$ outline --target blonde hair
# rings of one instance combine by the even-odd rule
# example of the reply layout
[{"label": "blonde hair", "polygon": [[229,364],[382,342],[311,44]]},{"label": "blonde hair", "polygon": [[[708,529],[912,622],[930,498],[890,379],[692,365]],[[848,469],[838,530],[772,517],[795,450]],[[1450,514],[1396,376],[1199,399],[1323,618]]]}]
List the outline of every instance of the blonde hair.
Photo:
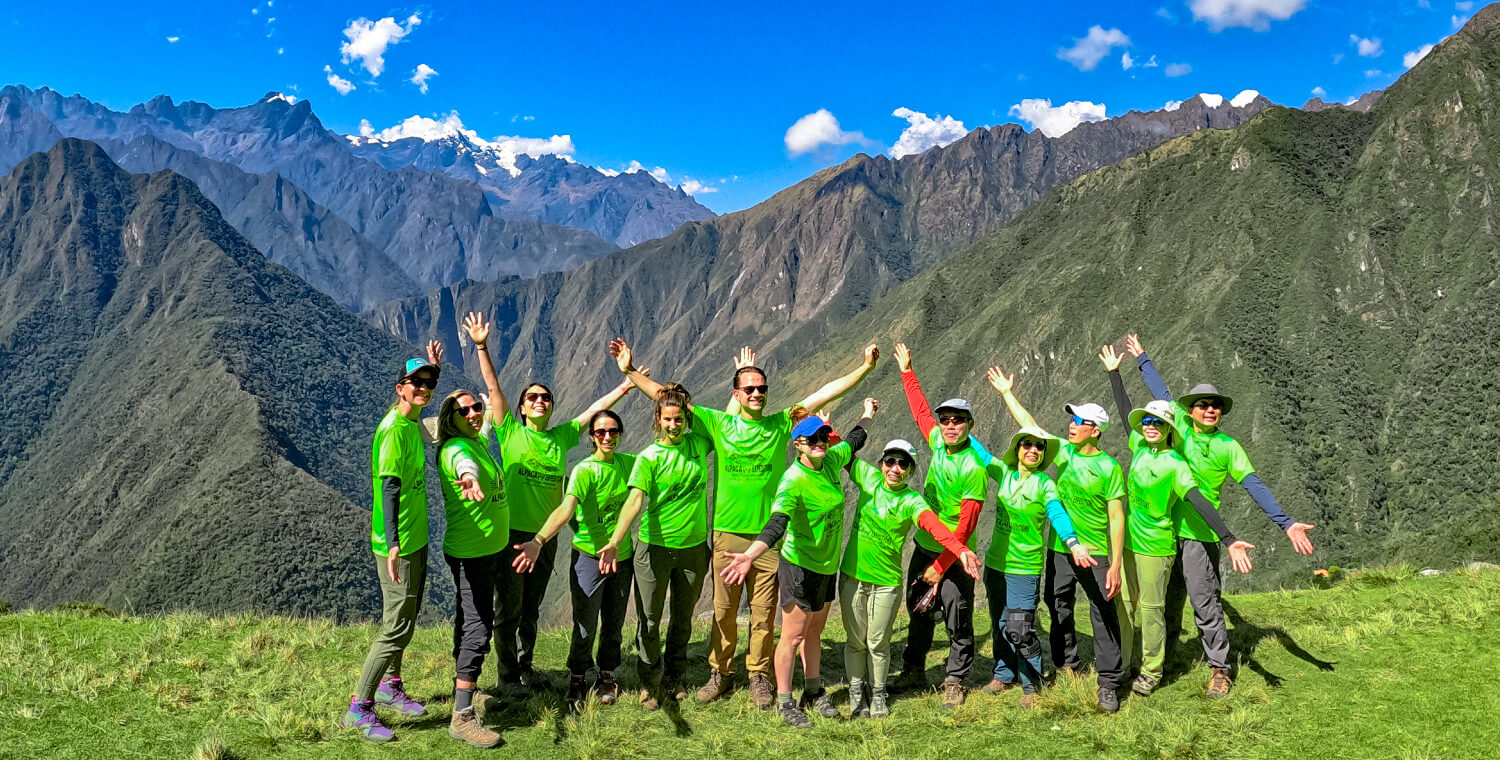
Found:
[{"label": "blonde hair", "polygon": [[473,433],[467,433],[459,426],[457,410],[459,397],[468,395],[477,401],[481,398],[476,394],[464,389],[458,389],[447,395],[441,405],[438,417],[438,439],[437,454],[439,466],[442,447],[449,440],[456,437],[477,437],[477,430]]}]

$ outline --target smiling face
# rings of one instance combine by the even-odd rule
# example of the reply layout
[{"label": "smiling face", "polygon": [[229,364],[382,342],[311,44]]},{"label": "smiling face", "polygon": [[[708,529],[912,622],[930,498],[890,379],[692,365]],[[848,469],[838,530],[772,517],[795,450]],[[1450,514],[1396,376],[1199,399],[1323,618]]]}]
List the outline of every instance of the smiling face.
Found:
[{"label": "smiling face", "polygon": [[455,422],[462,433],[471,437],[477,435],[483,424],[485,407],[482,401],[469,394],[462,394],[455,399]]},{"label": "smiling face", "polygon": [[900,490],[906,483],[912,471],[913,463],[905,453],[898,451],[888,451],[881,461],[881,470],[885,486],[891,490]]},{"label": "smiling face", "polygon": [[825,427],[809,436],[795,438],[794,443],[799,453],[808,464],[815,466],[827,455],[829,443],[829,429]]},{"label": "smiling face", "polygon": [[1207,428],[1216,427],[1221,421],[1223,414],[1223,400],[1218,397],[1211,396],[1197,399],[1189,409],[1190,417],[1200,425]]},{"label": "smiling face", "polygon": [[539,427],[544,427],[552,412],[553,406],[553,399],[550,390],[540,384],[531,384],[523,393],[521,403],[522,412],[529,419],[537,423]]},{"label": "smiling face", "polygon": [[436,383],[436,376],[428,371],[422,370],[396,384],[397,399],[414,407],[421,408],[425,407],[431,400]]},{"label": "smiling face", "polygon": [[743,408],[754,411],[760,411],[764,409],[768,388],[766,378],[761,372],[747,371],[737,375],[734,393],[734,398]]},{"label": "smiling face", "polygon": [[1017,444],[1017,454],[1019,463],[1029,469],[1038,469],[1044,457],[1047,446],[1044,440],[1031,436],[1025,436]]},{"label": "smiling face", "polygon": [[1167,435],[1166,428],[1167,423],[1160,418],[1156,418],[1148,416],[1142,420],[1141,433],[1146,441],[1153,444],[1164,441]]},{"label": "smiling face", "polygon": [[941,409],[937,412],[937,421],[941,436],[945,444],[951,446],[956,445],[964,441],[969,437],[973,422],[971,415],[963,410]]},{"label": "smiling face", "polygon": [[681,442],[687,431],[687,421],[686,410],[679,406],[673,405],[665,405],[660,408],[657,419],[663,441],[669,444],[676,444]]},{"label": "smiling face", "polygon": [[597,452],[608,454],[614,453],[619,443],[622,430],[619,422],[605,414],[596,417],[590,432]]}]

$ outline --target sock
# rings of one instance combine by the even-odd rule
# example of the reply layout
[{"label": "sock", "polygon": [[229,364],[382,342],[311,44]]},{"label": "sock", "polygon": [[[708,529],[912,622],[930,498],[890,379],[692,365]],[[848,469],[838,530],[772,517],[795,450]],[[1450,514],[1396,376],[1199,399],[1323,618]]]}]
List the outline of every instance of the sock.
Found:
[{"label": "sock", "polygon": [[778,702],[783,705],[790,705],[794,704],[793,698],[790,692],[778,692]]},{"label": "sock", "polygon": [[811,695],[819,695],[824,689],[822,677],[804,677],[804,693]]},{"label": "sock", "polygon": [[467,689],[455,687],[455,700],[454,711],[461,711],[470,708],[472,704],[474,689],[472,688]]}]

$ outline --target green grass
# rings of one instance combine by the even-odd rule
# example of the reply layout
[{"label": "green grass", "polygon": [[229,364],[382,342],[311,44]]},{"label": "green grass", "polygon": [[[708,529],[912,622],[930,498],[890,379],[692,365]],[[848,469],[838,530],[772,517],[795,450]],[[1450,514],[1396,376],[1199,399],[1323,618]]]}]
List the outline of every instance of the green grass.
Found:
[{"label": "green grass", "polygon": [[[1149,699],[1129,699],[1116,717],[1095,712],[1093,680],[1062,676],[1035,712],[1020,709],[1015,692],[997,698],[976,692],[955,715],[943,712],[934,693],[897,699],[890,719],[817,723],[812,731],[796,732],[751,707],[743,689],[726,702],[648,713],[629,700],[607,708],[592,703],[577,717],[561,710],[554,697],[537,697],[486,717],[506,739],[496,756],[607,758],[723,758],[793,756],[798,758],[995,757],[1280,758],[1284,757],[1467,758],[1493,755],[1500,704],[1493,631],[1500,622],[1500,571],[1417,578],[1405,567],[1353,574],[1329,589],[1230,596],[1231,634],[1240,667],[1236,689],[1222,702],[1201,697],[1208,674],[1191,639],[1177,648],[1164,687]],[[116,617],[96,607],[0,616],[0,757],[146,757],[247,758],[460,757],[477,752],[447,737],[450,629],[422,628],[409,649],[404,675],[414,696],[429,698],[430,717],[393,723],[400,740],[392,746],[372,745],[337,727],[374,626],[250,616],[216,619],[189,613],[149,617]],[[541,636],[539,662],[560,678],[568,633],[550,630]],[[841,676],[841,625],[831,621],[824,659],[831,682]],[[702,629],[694,638],[695,679],[704,675]],[[980,611],[981,654],[990,654],[987,617]],[[991,661],[982,656],[972,679],[978,683]],[[941,666],[934,652],[929,673],[938,681]]]}]

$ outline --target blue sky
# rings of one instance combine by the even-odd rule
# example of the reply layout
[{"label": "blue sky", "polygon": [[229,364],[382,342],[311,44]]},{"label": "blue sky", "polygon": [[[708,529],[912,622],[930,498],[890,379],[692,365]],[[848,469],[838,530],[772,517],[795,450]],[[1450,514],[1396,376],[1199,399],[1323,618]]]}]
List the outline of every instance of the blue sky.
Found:
[{"label": "blue sky", "polygon": [[[120,110],[163,93],[226,108],[251,103],[270,90],[306,98],[327,127],[356,134],[364,120],[379,132],[414,116],[458,120],[482,137],[531,137],[586,164],[621,171],[636,163],[694,191],[699,201],[720,213],[744,208],[854,153],[914,150],[954,139],[962,130],[1014,121],[1060,131],[1083,115],[1153,109],[1203,91],[1229,97],[1255,88],[1277,103],[1299,106],[1319,87],[1327,99],[1348,99],[1395,81],[1416,53],[1452,33],[1481,3],[1428,0],[1165,0],[1159,2],[947,3],[934,6],[870,1],[837,6],[824,3],[430,3],[394,5],[362,0],[311,3],[294,0],[235,0],[219,3],[142,1],[127,3],[33,3],[0,11],[0,81],[75,92]],[[434,72],[420,85],[412,80],[423,65]]]}]

